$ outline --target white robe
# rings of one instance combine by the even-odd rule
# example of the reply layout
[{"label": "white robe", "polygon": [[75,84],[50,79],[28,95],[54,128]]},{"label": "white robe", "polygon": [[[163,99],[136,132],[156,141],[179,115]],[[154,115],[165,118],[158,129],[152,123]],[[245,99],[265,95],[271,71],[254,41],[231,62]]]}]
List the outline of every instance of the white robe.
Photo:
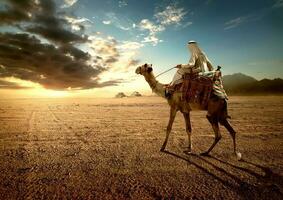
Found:
[{"label": "white robe", "polygon": [[[208,77],[213,78],[214,78],[215,72],[212,65],[207,57],[199,48],[196,43],[192,44],[189,44],[189,48],[192,54],[188,64],[182,64],[180,69],[178,69],[174,76],[172,82],[168,85],[173,86],[183,82],[183,74],[188,73],[192,70],[199,73],[199,75]],[[223,87],[222,81],[222,77],[220,76],[214,81],[213,88],[213,93],[219,97],[224,99],[228,99],[227,95]]]},{"label": "white robe", "polygon": [[201,55],[193,54],[188,64],[182,64],[180,69],[178,69],[174,76],[172,82],[169,84],[172,86],[179,83],[183,82],[183,76],[185,73],[189,73],[191,69],[199,73],[199,75],[208,76],[206,77],[211,77],[214,75],[215,71],[216,70],[209,70],[208,63],[211,67],[209,68],[213,69],[211,64],[207,57],[202,53]]}]

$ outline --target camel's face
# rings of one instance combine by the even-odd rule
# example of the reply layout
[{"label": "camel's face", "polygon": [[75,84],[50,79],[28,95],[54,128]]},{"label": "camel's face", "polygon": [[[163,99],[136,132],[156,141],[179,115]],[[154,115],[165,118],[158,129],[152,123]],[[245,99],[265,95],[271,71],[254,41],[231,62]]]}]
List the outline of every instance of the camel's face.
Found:
[{"label": "camel's face", "polygon": [[147,64],[147,63],[143,65],[142,65],[137,68],[135,72],[136,72],[136,74],[146,75],[147,74],[151,73],[153,69],[152,68],[152,64]]}]

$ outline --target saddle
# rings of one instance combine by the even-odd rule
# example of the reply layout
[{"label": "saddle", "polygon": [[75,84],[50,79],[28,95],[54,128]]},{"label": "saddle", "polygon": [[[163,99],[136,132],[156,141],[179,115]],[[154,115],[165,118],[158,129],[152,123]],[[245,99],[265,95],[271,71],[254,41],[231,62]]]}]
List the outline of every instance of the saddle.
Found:
[{"label": "saddle", "polygon": [[213,80],[210,78],[202,76],[199,76],[198,73],[185,73],[183,77],[183,81],[181,85],[180,90],[182,93],[182,101],[184,101],[190,103],[196,103],[200,105],[202,109],[206,109],[213,89]]}]

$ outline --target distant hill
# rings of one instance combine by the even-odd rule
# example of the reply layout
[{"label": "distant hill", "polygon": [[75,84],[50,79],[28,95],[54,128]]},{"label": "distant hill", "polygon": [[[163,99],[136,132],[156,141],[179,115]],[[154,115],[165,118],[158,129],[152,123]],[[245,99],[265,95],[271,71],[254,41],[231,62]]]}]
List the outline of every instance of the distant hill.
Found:
[{"label": "distant hill", "polygon": [[118,98],[122,98],[127,97],[123,92],[120,92],[116,94],[115,97]]},{"label": "distant hill", "polygon": [[223,81],[224,87],[227,93],[230,94],[240,95],[242,94],[246,95],[261,94],[283,94],[283,79],[277,78],[272,80],[268,79],[263,79],[259,81],[252,77],[239,73],[235,73],[237,74],[227,75],[223,76]]},{"label": "distant hill", "polygon": [[139,92],[135,91],[130,95],[133,97],[138,97],[142,96]]}]

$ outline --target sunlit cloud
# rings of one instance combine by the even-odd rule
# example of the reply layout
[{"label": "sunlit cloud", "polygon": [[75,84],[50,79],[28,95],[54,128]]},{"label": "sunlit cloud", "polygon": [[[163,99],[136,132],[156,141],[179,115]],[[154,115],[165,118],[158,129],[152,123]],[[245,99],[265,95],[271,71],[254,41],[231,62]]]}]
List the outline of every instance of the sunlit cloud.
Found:
[{"label": "sunlit cloud", "polygon": [[121,8],[127,6],[128,4],[126,0],[121,0],[119,1],[118,2],[118,6]]},{"label": "sunlit cloud", "polygon": [[230,20],[226,22],[225,21],[225,25],[224,30],[228,30],[229,29],[235,28],[244,23],[248,20],[248,17],[244,16],[240,16],[242,17],[238,17]]},{"label": "sunlit cloud", "polygon": [[145,30],[149,32],[148,36],[144,37],[143,41],[142,42],[146,43],[150,43],[154,45],[154,46],[161,42],[157,37],[157,34],[165,30],[165,27],[161,25],[157,25],[152,22],[151,21],[147,19],[143,19],[139,24],[139,28],[142,30]]},{"label": "sunlit cloud", "polygon": [[139,23],[139,27],[143,30],[148,30],[151,34],[154,33],[160,32],[165,30],[165,27],[160,25],[155,24],[149,20],[148,19],[144,19]]},{"label": "sunlit cloud", "polygon": [[268,16],[269,15],[275,10],[272,9],[280,9],[283,5],[283,0],[275,0],[274,4],[270,6],[262,8],[262,9],[250,12],[248,14],[236,17],[236,18],[231,19],[224,23],[224,30],[227,30],[239,27],[240,26],[247,23],[257,21]]},{"label": "sunlit cloud", "polygon": [[[163,10],[155,13],[153,17],[156,21],[152,21],[148,19],[142,19],[138,25],[141,30],[144,30],[148,31],[148,35],[143,38],[142,42],[145,43],[149,43],[155,46],[159,43],[164,41],[158,38],[158,34],[164,31],[165,31],[166,27],[172,25],[180,25],[184,18],[187,13],[183,8],[179,8],[174,5],[169,5]],[[184,28],[192,24],[192,22],[187,22],[185,26],[182,27]]]},{"label": "sunlit cloud", "polygon": [[189,21],[185,23],[184,23],[182,27],[185,28],[186,28],[192,25],[194,23],[190,21]]},{"label": "sunlit cloud", "polygon": [[64,4],[60,7],[65,8],[70,7],[74,5],[78,0],[64,0]]},{"label": "sunlit cloud", "polygon": [[187,13],[188,12],[183,9],[185,8],[177,8],[176,6],[170,5],[166,7],[165,10],[161,11],[162,12],[158,12],[153,16],[156,18],[157,22],[161,24],[162,25],[166,26],[174,24],[178,24],[182,21],[184,17]]},{"label": "sunlit cloud", "polygon": [[123,41],[121,45],[119,47],[120,49],[129,50],[135,50],[139,49],[145,45],[143,44],[138,42],[130,41]]},{"label": "sunlit cloud", "polygon": [[117,14],[113,12],[109,12],[105,14],[104,20],[102,20],[102,23],[106,25],[107,25],[111,24],[117,28],[122,30],[127,31],[133,28],[132,24],[134,23],[129,19],[125,18],[124,19],[122,15],[117,16]]},{"label": "sunlit cloud", "polygon": [[107,20],[101,22],[106,25],[112,24],[111,23],[111,21]]},{"label": "sunlit cloud", "polygon": [[141,48],[145,45],[139,42],[129,41],[117,41],[112,37],[94,36],[96,37],[89,36],[92,41],[89,45],[90,50],[90,54],[94,56],[98,54],[102,56],[96,59],[99,65],[104,66],[107,70],[103,72],[99,75],[99,80],[102,81],[119,80],[122,82],[127,82],[132,77],[134,69],[139,62],[136,58],[140,48]]},{"label": "sunlit cloud", "polygon": [[71,25],[71,29],[75,31],[83,30],[85,28],[86,24],[93,24],[93,21],[84,17],[77,17],[67,16],[67,15],[63,18]]},{"label": "sunlit cloud", "polygon": [[113,38],[105,37],[95,37],[91,46],[90,47],[91,49],[90,54],[96,55],[98,51],[104,57],[100,59],[100,65],[107,67],[107,70],[103,72],[99,75],[99,81],[109,81],[114,79],[119,80],[123,83],[133,81],[135,73],[133,73],[139,62],[136,58],[140,48],[141,48],[145,45],[139,42],[127,41],[118,41]]}]

